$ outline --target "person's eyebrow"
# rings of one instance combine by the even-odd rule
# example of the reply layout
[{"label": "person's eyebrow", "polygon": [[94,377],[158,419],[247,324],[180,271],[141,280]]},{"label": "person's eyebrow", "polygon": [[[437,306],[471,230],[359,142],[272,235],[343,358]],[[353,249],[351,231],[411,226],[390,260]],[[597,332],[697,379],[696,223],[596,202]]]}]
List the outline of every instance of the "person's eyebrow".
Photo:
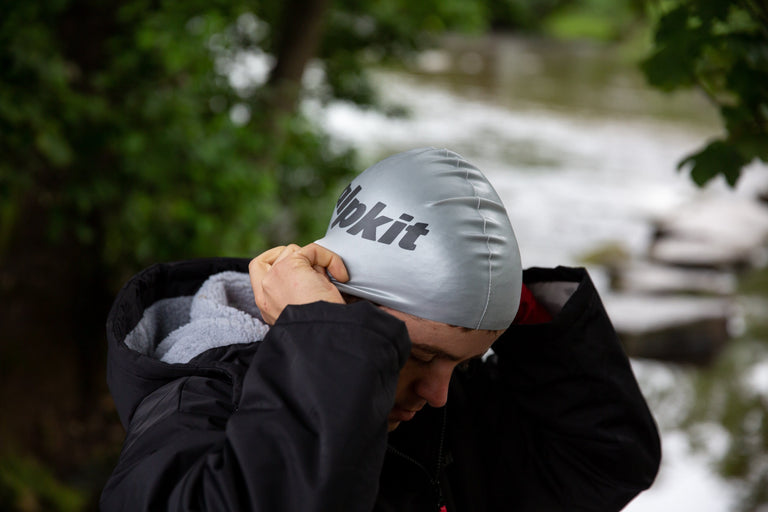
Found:
[{"label": "person's eyebrow", "polygon": [[433,346],[422,344],[416,343],[412,343],[412,347],[428,354],[432,354],[441,358],[447,359],[454,362],[460,362],[464,360],[464,357],[454,355],[437,348]]}]

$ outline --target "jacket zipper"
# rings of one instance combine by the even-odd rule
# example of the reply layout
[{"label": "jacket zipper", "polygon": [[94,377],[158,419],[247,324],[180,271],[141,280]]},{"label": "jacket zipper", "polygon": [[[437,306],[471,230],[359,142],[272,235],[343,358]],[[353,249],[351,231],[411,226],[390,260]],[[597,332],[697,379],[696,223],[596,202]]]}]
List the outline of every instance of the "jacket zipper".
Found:
[{"label": "jacket zipper", "polygon": [[439,512],[447,512],[447,508],[445,504],[440,483],[440,473],[442,468],[443,458],[443,450],[447,419],[447,406],[444,406],[442,424],[438,449],[438,455],[436,465],[435,476],[433,477],[429,470],[418,461],[406,454],[390,445],[387,446],[387,450],[413,464],[421,470],[426,476],[433,488],[438,498],[436,510]]}]

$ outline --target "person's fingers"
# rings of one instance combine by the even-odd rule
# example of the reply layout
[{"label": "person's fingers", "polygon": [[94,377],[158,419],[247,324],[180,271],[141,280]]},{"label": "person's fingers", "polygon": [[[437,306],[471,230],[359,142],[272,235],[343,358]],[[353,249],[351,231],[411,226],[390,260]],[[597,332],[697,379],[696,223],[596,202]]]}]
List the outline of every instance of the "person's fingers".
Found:
[{"label": "person's fingers", "polygon": [[257,279],[261,278],[268,270],[285,248],[284,246],[278,246],[262,253],[258,256],[252,259],[249,264],[249,272],[252,283]]},{"label": "person's fingers", "polygon": [[276,246],[262,253],[254,259],[269,264],[273,264],[279,255],[285,250],[286,246]]},{"label": "person's fingers", "polygon": [[266,274],[270,269],[272,265],[280,254],[284,251],[285,246],[277,246],[262,253],[258,256],[250,261],[249,266],[249,275],[254,295],[254,299],[256,304],[260,309],[265,308],[266,304],[264,294],[262,283]]},{"label": "person's fingers", "polygon": [[282,248],[283,249],[274,261],[273,264],[274,265],[295,253],[300,251],[301,247],[295,244],[290,244]]},{"label": "person's fingers", "polygon": [[342,258],[335,253],[319,245],[313,243],[301,248],[300,252],[308,261],[311,266],[315,267],[319,266],[327,270],[338,282],[346,282],[350,279]]},{"label": "person's fingers", "polygon": [[249,274],[256,304],[265,322],[272,325],[287,305],[296,304],[305,304],[317,301],[344,303],[343,299],[337,289],[333,286],[328,277],[328,272],[340,281],[348,281],[348,274],[340,257],[331,251],[319,246],[312,244],[305,249],[294,244],[273,248],[259,255],[249,263]]}]

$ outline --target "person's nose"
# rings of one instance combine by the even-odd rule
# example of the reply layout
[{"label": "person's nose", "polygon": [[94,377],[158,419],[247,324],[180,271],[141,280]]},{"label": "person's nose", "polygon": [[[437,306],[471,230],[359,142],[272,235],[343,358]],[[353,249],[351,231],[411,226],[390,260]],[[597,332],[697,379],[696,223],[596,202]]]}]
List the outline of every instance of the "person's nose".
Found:
[{"label": "person's nose", "polygon": [[431,406],[437,408],[444,406],[447,403],[448,389],[454,365],[446,362],[435,368],[417,382],[415,392]]}]

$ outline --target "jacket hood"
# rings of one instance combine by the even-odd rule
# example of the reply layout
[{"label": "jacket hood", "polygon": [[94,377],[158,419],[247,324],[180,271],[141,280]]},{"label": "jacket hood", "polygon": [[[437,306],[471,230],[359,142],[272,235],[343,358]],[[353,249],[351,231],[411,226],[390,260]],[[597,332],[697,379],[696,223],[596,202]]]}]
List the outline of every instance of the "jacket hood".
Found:
[{"label": "jacket hood", "polygon": [[[166,299],[193,296],[210,275],[225,271],[247,272],[249,259],[240,258],[211,258],[206,259],[153,265],[130,279],[116,297],[107,320],[107,382],[121,421],[126,428],[137,406],[146,396],[167,383],[179,378],[194,374],[198,375],[227,373],[226,369],[211,363],[168,364],[150,356],[147,351],[129,347],[126,343],[126,338],[140,322],[146,310],[159,301]],[[151,326],[158,334],[155,345],[161,341],[160,333],[166,332],[173,326],[161,325],[166,319],[159,315],[151,321],[156,325]]]}]

